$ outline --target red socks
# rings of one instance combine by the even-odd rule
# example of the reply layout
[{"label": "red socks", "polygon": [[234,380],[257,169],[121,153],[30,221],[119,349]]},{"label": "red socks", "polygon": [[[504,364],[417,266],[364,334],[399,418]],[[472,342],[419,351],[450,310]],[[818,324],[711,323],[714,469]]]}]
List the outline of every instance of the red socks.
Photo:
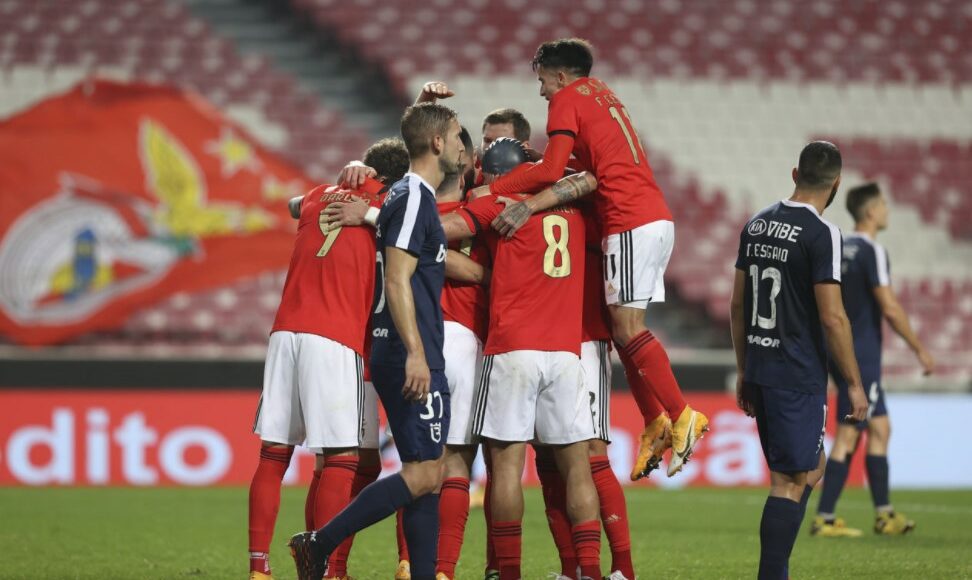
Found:
[{"label": "red socks", "polygon": [[545,457],[538,452],[536,464],[538,476],[541,483],[547,518],[549,528],[559,555],[561,566],[561,575],[573,578],[576,574],[577,566],[577,561],[573,543],[571,525],[566,510],[566,493],[565,484],[552,457]]},{"label": "red socks", "polygon": [[581,575],[594,579],[601,579],[600,566],[600,522],[596,520],[580,523],[573,526],[572,535],[579,566],[581,570]]},{"label": "red socks", "polygon": [[[332,554],[328,563],[328,577],[335,577],[339,578],[347,576],[347,563],[354,539],[353,534],[343,542]],[[380,464],[366,466],[362,466],[359,461],[358,467],[351,488],[351,499],[353,500],[364,487],[376,481],[382,469]]]},{"label": "red socks", "polygon": [[486,525],[486,570],[499,570],[499,565],[495,550],[495,545],[493,537],[491,503],[491,456],[489,446],[484,443],[483,448],[483,457],[486,468],[487,475],[484,490],[485,494],[484,499],[484,517]]},{"label": "red socks", "polygon": [[521,576],[522,530],[521,521],[510,521],[508,522],[494,522],[492,528],[496,554],[498,561],[500,576],[500,580],[520,580]]},{"label": "red socks", "polygon": [[454,578],[456,565],[460,554],[469,511],[470,485],[469,479],[463,478],[447,478],[442,483],[439,502],[439,530],[436,572],[444,574],[450,578]]},{"label": "red socks", "polygon": [[398,548],[399,560],[410,560],[407,543],[404,532],[403,519],[403,509],[398,509],[396,516],[396,533]]},{"label": "red socks", "polygon": [[314,529],[321,528],[350,503],[352,484],[354,480],[359,460],[357,456],[342,455],[326,457],[321,476],[321,481],[318,487],[314,515]]},{"label": "red socks", "polygon": [[629,525],[625,497],[621,486],[610,465],[608,457],[604,456],[590,457],[592,475],[598,494],[600,502],[600,511],[605,533],[608,539],[612,555],[612,561],[611,572],[619,570],[629,579],[635,579],[631,557],[631,549]]},{"label": "red socks", "polygon": [[[293,452],[293,448],[262,447],[260,453],[260,461],[252,479],[249,494],[249,546],[251,571],[255,570],[269,574],[269,566],[267,559],[280,502],[280,491],[282,479],[289,465]],[[253,557],[254,553],[262,554],[262,557]]]},{"label": "red socks", "polygon": [[649,393],[655,396],[674,423],[687,405],[672,372],[670,361],[664,348],[649,330],[645,330],[630,341],[623,349],[619,349],[623,361],[626,355],[630,359],[633,368],[629,370],[626,363],[626,374],[632,387],[632,392],[647,424],[659,414],[654,412],[646,393],[639,393],[640,389],[637,381],[631,383],[632,369],[643,379]]},{"label": "red socks", "polygon": [[312,480],[310,484],[305,502],[305,531],[312,531],[316,529],[314,525],[314,515],[317,490],[320,482],[321,470],[314,470]]}]

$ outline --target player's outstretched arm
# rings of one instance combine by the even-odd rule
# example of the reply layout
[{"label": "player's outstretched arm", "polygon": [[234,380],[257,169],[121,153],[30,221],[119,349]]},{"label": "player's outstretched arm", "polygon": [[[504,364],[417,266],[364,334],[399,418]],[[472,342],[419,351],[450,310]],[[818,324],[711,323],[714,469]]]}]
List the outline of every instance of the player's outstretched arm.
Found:
[{"label": "player's outstretched arm", "polygon": [[490,272],[487,268],[473,260],[464,254],[454,250],[448,250],[445,265],[445,273],[446,277],[452,280],[466,283],[484,285],[488,284]]},{"label": "player's outstretched arm", "polygon": [[418,104],[426,102],[435,102],[439,99],[445,99],[456,95],[453,91],[448,88],[447,84],[441,81],[431,81],[425,83],[422,89],[413,104]]},{"label": "player's outstretched arm", "polygon": [[288,202],[288,209],[290,214],[293,219],[299,219],[303,196],[297,196],[292,198]]},{"label": "player's outstretched arm", "polygon": [[924,374],[929,375],[934,372],[935,360],[922,343],[912,328],[907,314],[894,293],[890,285],[874,287],[873,292],[883,314],[893,329],[909,346],[916,355],[923,368]]},{"label": "player's outstretched arm", "polygon": [[730,304],[730,323],[733,347],[735,352],[737,372],[736,390],[737,406],[749,416],[754,416],[754,411],[750,402],[745,395],[744,388],[744,378],[746,351],[746,332],[744,312],[744,302],[746,279],[746,274],[741,270],[736,269],[734,283]]},{"label": "player's outstretched arm", "polygon": [[411,284],[411,277],[417,268],[418,258],[407,251],[391,246],[386,248],[385,281],[385,293],[387,302],[393,321],[407,353],[403,395],[410,400],[422,400],[428,395],[431,381],[430,372],[426,360],[422,340],[417,325],[415,304]]},{"label": "player's outstretched arm", "polygon": [[570,203],[594,191],[597,187],[597,180],[590,172],[581,172],[563,178],[534,196],[520,202],[510,205],[497,216],[491,224],[494,230],[509,238],[534,214],[561,205]]},{"label": "player's outstretched arm", "polygon": [[523,172],[512,172],[499,178],[490,185],[490,192],[496,195],[508,195],[518,193],[534,193],[553,184],[564,175],[574,145],[574,135],[562,133],[552,134],[544,153],[543,160]]},{"label": "player's outstretched arm", "polygon": [[863,388],[859,369],[854,350],[850,324],[843,305],[841,286],[835,283],[819,283],[814,285],[815,298],[830,353],[837,365],[839,371],[849,385],[849,395],[853,413],[843,419],[862,421],[867,418],[868,402]]},{"label": "player's outstretched arm", "polygon": [[472,238],[476,232],[472,230],[465,220],[456,213],[451,213],[441,216],[441,223],[448,241],[452,241]]}]

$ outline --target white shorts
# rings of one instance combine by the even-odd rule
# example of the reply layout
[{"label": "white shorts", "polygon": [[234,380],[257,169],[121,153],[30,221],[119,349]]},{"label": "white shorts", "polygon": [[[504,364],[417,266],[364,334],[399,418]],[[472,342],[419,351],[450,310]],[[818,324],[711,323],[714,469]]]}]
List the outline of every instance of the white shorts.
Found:
[{"label": "white shorts", "polygon": [[665,302],[664,274],[672,254],[674,242],[674,225],[672,221],[662,220],[649,223],[627,231],[610,235],[602,240],[602,250],[604,255],[605,297],[608,305],[624,305],[645,309],[649,302]]},{"label": "white shorts", "polygon": [[558,445],[574,443],[595,438],[595,433],[589,395],[584,387],[580,359],[574,353],[559,351],[553,352],[530,350],[522,350],[484,356],[482,376],[473,429],[475,434],[501,441],[524,442],[536,439],[539,443]]},{"label": "white shorts", "polygon": [[363,380],[363,365],[361,357],[353,350],[340,343],[315,334],[279,331],[271,333],[266,359],[263,390],[258,407],[253,429],[264,441],[290,445],[304,444],[310,448],[330,448],[377,447],[377,397],[373,388],[367,389]]},{"label": "white shorts", "polygon": [[445,374],[449,385],[451,414],[447,445],[471,445],[478,442],[478,438],[473,434],[471,417],[475,395],[479,382],[482,359],[482,345],[473,331],[455,321],[444,321],[444,342]]},{"label": "white shorts", "polygon": [[610,396],[612,373],[612,368],[609,345],[608,341],[588,341],[581,344],[581,364],[583,372],[584,387],[587,392],[590,402],[591,413],[594,421],[595,438],[610,443]]}]

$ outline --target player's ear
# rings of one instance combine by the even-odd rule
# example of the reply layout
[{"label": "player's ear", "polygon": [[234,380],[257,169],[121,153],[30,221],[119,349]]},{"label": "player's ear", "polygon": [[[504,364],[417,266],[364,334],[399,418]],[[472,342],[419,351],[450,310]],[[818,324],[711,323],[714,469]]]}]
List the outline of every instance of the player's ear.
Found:
[{"label": "player's ear", "polygon": [[441,134],[435,134],[432,138],[431,146],[432,150],[435,155],[441,155],[444,149],[445,139]]},{"label": "player's ear", "polygon": [[798,184],[798,170],[797,168],[793,168],[791,174],[794,184]]}]

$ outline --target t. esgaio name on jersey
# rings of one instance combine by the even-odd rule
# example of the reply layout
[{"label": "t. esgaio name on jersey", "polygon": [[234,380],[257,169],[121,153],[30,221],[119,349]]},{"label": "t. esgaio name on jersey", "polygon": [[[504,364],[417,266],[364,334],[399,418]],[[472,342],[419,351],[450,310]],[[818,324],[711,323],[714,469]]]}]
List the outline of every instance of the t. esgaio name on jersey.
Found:
[{"label": "t. esgaio name on jersey", "polygon": [[[748,233],[753,236],[764,235],[768,237],[795,243],[803,229],[799,226],[773,220],[767,222],[762,219],[756,219],[748,226]],[[786,263],[789,253],[788,249],[770,244],[746,243],[746,256],[773,260]]]}]

